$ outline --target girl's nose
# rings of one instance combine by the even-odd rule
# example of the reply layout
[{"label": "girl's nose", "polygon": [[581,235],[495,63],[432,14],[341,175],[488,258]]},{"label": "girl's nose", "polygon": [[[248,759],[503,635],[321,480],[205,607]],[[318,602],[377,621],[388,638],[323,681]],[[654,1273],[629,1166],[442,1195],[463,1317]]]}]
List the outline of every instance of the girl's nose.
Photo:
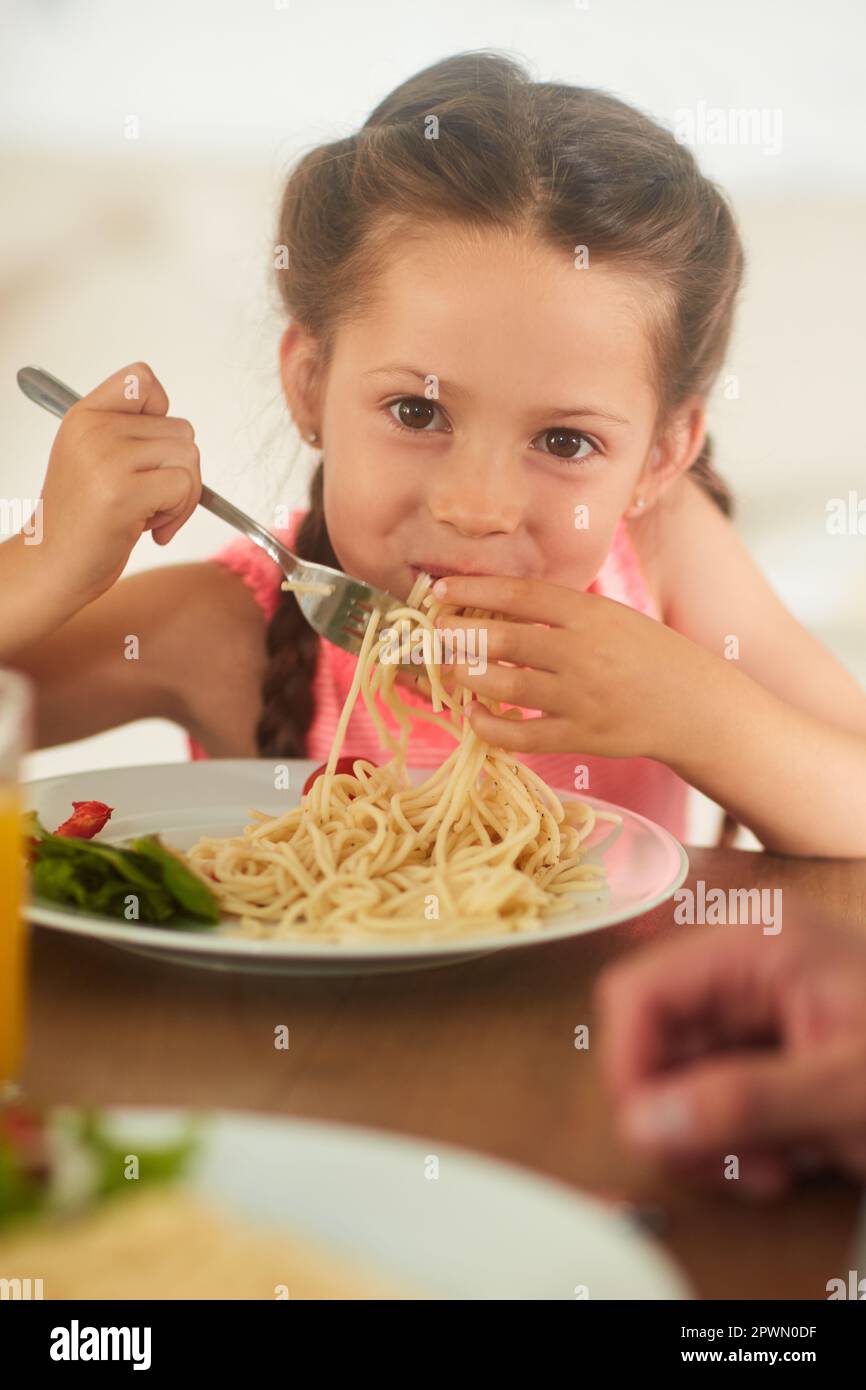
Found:
[{"label": "girl's nose", "polygon": [[466,537],[475,538],[495,533],[510,534],[517,529],[524,515],[526,501],[523,482],[516,472],[489,459],[484,463],[468,459],[455,462],[446,473],[440,473],[432,484],[428,504],[433,520],[449,525]]}]

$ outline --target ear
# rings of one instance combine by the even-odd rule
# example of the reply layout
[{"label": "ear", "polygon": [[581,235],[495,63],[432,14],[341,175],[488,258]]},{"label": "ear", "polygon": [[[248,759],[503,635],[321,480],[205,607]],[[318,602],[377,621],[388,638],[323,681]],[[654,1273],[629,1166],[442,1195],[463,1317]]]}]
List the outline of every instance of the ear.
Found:
[{"label": "ear", "polygon": [[280,339],[279,356],[280,376],[284,394],[291,416],[302,438],[306,439],[312,430],[320,431],[320,403],[317,344],[308,331],[293,320]]},{"label": "ear", "polygon": [[645,509],[649,509],[680,475],[684,474],[699,455],[706,437],[706,402],[704,397],[695,395],[689,398],[673,411],[664,429],[651,447],[635,488],[635,496],[645,498]]}]

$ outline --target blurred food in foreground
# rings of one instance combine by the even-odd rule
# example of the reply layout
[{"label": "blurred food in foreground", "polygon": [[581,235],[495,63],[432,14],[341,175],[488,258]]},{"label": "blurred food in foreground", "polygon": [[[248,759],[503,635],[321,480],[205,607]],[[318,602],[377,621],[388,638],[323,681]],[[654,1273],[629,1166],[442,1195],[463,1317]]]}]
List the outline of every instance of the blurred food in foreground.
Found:
[{"label": "blurred food in foreground", "polygon": [[374,1274],[295,1235],[261,1231],[173,1185],[109,1198],[89,1213],[66,1221],[38,1221],[19,1226],[9,1241],[0,1236],[0,1278],[40,1279],[44,1299],[169,1300],[195,1299],[272,1300],[392,1299],[405,1296]]},{"label": "blurred food in foreground", "polygon": [[61,1109],[44,1112],[21,1106],[0,1109],[0,1281],[6,1280],[4,1298],[85,1299],[386,1299],[408,1297],[376,1269],[320,1246],[316,1240],[280,1227],[266,1229],[196,1193],[188,1182],[194,1159],[207,1138],[191,1120],[165,1144],[142,1146],[134,1135],[119,1136],[97,1113]]}]

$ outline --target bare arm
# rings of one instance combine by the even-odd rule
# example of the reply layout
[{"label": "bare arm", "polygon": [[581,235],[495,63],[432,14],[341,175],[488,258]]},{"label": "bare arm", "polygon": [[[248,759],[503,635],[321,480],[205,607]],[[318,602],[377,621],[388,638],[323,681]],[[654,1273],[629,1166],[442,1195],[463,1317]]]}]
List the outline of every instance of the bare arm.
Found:
[{"label": "bare arm", "polygon": [[41,561],[40,546],[28,544],[22,532],[0,543],[0,656],[0,664],[9,664],[10,658],[27,644],[35,642],[65,623],[76,610],[75,602],[61,584],[52,585]]},{"label": "bare arm", "polygon": [[181,724],[215,756],[243,756],[255,754],[254,729],[258,711],[258,688],[264,657],[264,618],[243,581],[222,566],[206,562],[160,568],[125,578],[46,638],[18,652],[6,662],[30,676],[35,684],[36,746],[43,747],[78,739],[142,718],[163,717]]},{"label": "bare arm", "polygon": [[680,774],[726,808],[757,835],[766,848],[782,853],[847,857],[866,857],[866,693],[838,661],[790,614],[765,579],[731,524],[691,480],[684,479],[660,513],[664,613],[667,624],[720,658],[698,688],[684,694],[682,734],[670,763]]}]

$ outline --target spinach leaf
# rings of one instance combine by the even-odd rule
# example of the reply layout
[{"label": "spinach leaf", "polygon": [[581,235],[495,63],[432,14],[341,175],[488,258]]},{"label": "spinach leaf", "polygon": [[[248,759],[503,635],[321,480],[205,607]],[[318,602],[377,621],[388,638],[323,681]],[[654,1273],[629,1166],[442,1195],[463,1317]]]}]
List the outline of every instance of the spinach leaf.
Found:
[{"label": "spinach leaf", "polygon": [[[34,890],[44,898],[115,918],[170,926],[187,915],[206,925],[217,925],[221,914],[216,898],[202,879],[185,865],[182,859],[153,835],[142,837],[123,847],[48,833],[32,811],[24,819],[24,832],[32,842],[32,882]],[[128,918],[129,896],[137,898],[137,917]]]},{"label": "spinach leaf", "polygon": [[191,871],[176,853],[165,846],[156,834],[129,842],[131,850],[149,859],[158,866],[165,886],[177,902],[181,904],[191,915],[215,922],[219,921],[219,907],[213,894],[205,883]]}]

